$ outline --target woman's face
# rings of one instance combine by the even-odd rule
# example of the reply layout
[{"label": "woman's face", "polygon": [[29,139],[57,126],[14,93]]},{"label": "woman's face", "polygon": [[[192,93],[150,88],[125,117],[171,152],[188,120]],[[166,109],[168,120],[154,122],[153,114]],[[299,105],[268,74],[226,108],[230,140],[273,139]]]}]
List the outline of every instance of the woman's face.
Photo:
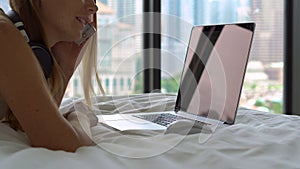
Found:
[{"label": "woman's face", "polygon": [[89,22],[91,22],[91,16],[96,13],[98,9],[95,4],[94,0],[40,0],[39,15],[46,34],[47,39],[49,46],[50,44],[54,45],[57,41],[75,41],[81,38],[82,31],[85,25]]}]

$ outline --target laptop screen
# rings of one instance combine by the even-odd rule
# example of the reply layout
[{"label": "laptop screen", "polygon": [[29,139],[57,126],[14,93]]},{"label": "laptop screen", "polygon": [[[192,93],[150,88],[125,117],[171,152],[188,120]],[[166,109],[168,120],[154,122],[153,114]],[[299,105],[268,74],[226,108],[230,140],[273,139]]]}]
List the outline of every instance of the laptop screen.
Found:
[{"label": "laptop screen", "polygon": [[182,75],[176,103],[175,111],[183,111],[197,115],[207,117],[213,119],[222,121],[227,124],[233,124],[234,122],[239,101],[250,50],[254,31],[255,23],[241,23],[239,24],[218,25],[208,26],[195,26],[192,30]]}]

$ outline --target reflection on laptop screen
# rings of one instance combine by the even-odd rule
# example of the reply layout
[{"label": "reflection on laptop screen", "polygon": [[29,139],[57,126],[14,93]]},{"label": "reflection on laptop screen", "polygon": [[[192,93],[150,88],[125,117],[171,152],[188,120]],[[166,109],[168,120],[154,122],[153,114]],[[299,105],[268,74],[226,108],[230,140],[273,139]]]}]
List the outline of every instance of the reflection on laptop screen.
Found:
[{"label": "reflection on laptop screen", "polygon": [[181,82],[176,105],[176,111],[181,110],[190,113],[211,118],[222,121],[228,124],[233,124],[238,105],[247,63],[254,30],[254,23],[245,23],[240,24],[205,26],[197,26],[193,27],[191,35],[183,72],[181,78]]}]

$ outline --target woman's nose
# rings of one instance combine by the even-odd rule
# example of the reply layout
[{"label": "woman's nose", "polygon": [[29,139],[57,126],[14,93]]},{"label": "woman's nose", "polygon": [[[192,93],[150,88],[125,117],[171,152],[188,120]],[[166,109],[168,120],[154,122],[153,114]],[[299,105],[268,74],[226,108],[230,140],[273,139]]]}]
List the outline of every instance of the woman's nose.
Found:
[{"label": "woman's nose", "polygon": [[97,5],[96,5],[94,0],[85,0],[85,3],[87,11],[89,14],[93,14],[97,12],[98,10],[98,9]]}]

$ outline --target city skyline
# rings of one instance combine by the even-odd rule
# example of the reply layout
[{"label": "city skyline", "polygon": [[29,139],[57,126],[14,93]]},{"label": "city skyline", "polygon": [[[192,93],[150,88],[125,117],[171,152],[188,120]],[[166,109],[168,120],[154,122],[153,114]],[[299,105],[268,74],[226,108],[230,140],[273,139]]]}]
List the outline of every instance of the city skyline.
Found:
[{"label": "city skyline", "polygon": [[[245,84],[251,86],[248,81],[256,81],[265,85],[282,85],[283,73],[283,51],[284,15],[283,0],[274,1],[270,0],[187,0],[162,0],[162,30],[161,34],[162,40],[162,80],[175,77],[179,79],[178,73],[182,67],[189,37],[190,30],[193,25],[199,25],[212,24],[254,21],[257,25],[251,52],[250,53],[250,66],[246,75]],[[128,94],[138,92],[134,84],[141,83],[140,79],[142,66],[142,52],[143,45],[141,33],[143,32],[142,12],[143,6],[142,0],[126,0],[122,1],[110,0],[97,0],[106,6],[99,7],[98,27],[99,57],[101,61],[99,70],[103,85],[107,90],[109,94]],[[70,84],[73,85],[71,94],[69,96],[81,94],[79,79],[76,76]],[[251,88],[248,93],[270,98],[268,89],[261,89],[255,92]],[[7,0],[0,0],[1,8],[8,9]],[[274,95],[282,95],[282,88]],[[106,11],[101,13],[102,9]]]},{"label": "city skyline", "polygon": [[[269,7],[270,0],[261,1],[257,0],[215,0],[211,1],[201,0],[190,0],[184,1],[185,5],[181,5],[182,0],[162,0],[162,14],[176,16],[181,19],[179,22],[183,21],[191,24],[186,28],[182,28],[180,23],[169,21],[165,24],[163,23],[162,31],[169,33],[173,36],[181,38],[186,42],[188,37],[189,29],[194,25],[209,24],[253,20],[257,23],[256,34],[254,41],[250,59],[265,62],[279,62],[283,60],[283,48],[282,41],[278,41],[277,39],[283,39],[283,16],[279,14],[283,13],[283,7],[282,9],[283,2],[282,0],[278,1],[276,7]],[[116,15],[115,19],[117,19],[138,13],[142,11],[142,1],[130,0],[119,1],[107,0],[101,0],[99,1],[116,11]],[[1,6],[4,10],[8,9],[8,0],[0,0]],[[170,48],[165,48],[169,51],[173,51],[178,46],[166,45]],[[168,39],[162,42],[170,45],[172,40]],[[132,22],[128,24],[135,24],[135,18],[131,17]],[[268,38],[263,40],[256,40],[257,37]],[[277,16],[275,17],[268,17],[263,13],[267,13],[272,16]],[[185,52],[178,52],[183,58]],[[179,25],[176,29],[172,29],[175,25]],[[262,24],[267,22],[271,24]],[[173,72],[171,71],[165,70],[168,72]],[[163,43],[162,46],[166,46]]]}]

